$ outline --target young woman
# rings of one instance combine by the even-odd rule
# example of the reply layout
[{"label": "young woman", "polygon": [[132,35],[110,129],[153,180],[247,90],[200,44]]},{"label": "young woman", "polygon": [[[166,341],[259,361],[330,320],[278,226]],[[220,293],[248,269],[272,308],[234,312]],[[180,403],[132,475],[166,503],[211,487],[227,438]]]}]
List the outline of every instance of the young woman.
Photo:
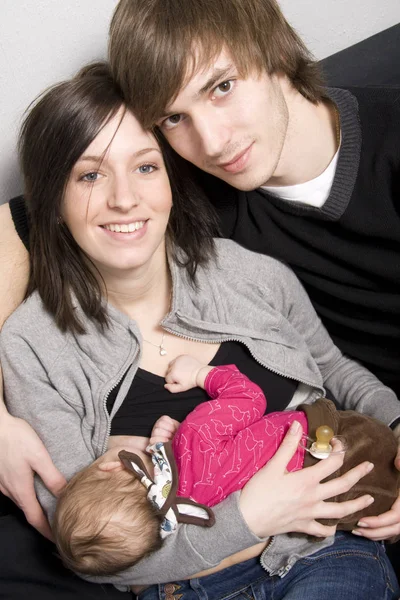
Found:
[{"label": "young woman", "polygon": [[[364,368],[342,356],[319,321],[303,289],[289,269],[276,260],[248,252],[232,242],[213,239],[214,219],[209,207],[185,178],[184,165],[165,160],[154,134],[144,131],[124,103],[104,64],[85,68],[77,77],[48,91],[34,106],[24,122],[21,139],[21,155],[31,227],[31,277],[27,300],[5,324],[1,336],[1,363],[4,371],[6,401],[11,413],[24,419],[40,434],[54,462],[67,479],[104,453],[107,445],[123,447],[125,435],[135,435],[138,449],[145,446],[155,419],[166,413],[179,421],[207,396],[200,388],[172,396],[163,386],[169,362],[186,352],[205,364],[233,363],[261,387],[268,398],[268,410],[282,410],[325,394],[324,384],[342,406],[375,416],[389,424],[399,417],[397,397]],[[317,542],[287,532],[299,531],[325,537],[335,531],[313,520],[355,513],[373,500],[369,497],[337,504],[322,501],[346,490],[372,468],[366,463],[341,478],[316,486],[307,517],[292,516],[292,497],[303,493],[305,477],[319,482],[339,466],[341,460],[329,459],[314,467],[283,477],[274,461],[267,488],[261,492],[259,472],[245,488],[215,509],[216,525],[208,530],[186,525],[163,548],[121,575],[102,580],[126,586],[150,585],[139,596],[148,599],[179,590],[190,598],[202,592],[213,598],[245,595],[320,600],[339,595],[344,599],[397,598],[397,583],[381,544],[344,533]],[[57,501],[37,479],[37,494],[51,521]]]}]

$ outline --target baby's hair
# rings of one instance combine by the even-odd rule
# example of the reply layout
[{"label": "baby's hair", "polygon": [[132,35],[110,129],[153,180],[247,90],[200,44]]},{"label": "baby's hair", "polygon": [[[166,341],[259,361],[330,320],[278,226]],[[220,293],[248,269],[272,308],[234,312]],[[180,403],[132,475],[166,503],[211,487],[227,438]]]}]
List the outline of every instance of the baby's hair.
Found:
[{"label": "baby's hair", "polygon": [[95,463],[73,477],[62,492],[58,502],[53,525],[53,532],[58,550],[64,564],[75,572],[92,575],[113,575],[132,566],[146,555],[159,549],[162,544],[160,529],[162,518],[147,498],[146,490],[139,480],[126,470],[101,471]]}]

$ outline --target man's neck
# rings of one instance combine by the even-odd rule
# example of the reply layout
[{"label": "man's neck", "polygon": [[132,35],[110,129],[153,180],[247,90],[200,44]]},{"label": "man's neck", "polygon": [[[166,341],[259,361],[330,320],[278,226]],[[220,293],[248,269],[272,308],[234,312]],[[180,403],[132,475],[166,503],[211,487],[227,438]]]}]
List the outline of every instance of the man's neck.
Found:
[{"label": "man's neck", "polygon": [[285,79],[281,84],[289,114],[289,122],[284,145],[275,174],[264,184],[270,186],[284,186],[300,184],[311,180],[320,175],[328,167],[338,148],[337,131],[337,121],[339,117],[333,104],[328,99],[315,104],[307,100]]}]

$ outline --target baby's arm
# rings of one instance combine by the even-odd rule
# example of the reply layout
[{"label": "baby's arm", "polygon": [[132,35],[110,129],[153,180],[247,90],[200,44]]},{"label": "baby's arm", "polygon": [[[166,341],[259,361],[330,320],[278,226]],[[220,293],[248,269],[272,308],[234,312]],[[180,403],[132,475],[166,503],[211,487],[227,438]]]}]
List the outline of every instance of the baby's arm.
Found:
[{"label": "baby's arm", "polygon": [[170,362],[167,373],[165,378],[166,382],[165,387],[169,392],[176,393],[186,391],[195,387],[199,387],[204,389],[205,381],[208,374],[213,368],[208,365],[205,365],[193,357],[188,355],[182,355]]},{"label": "baby's arm", "polygon": [[[214,367],[202,364],[196,359],[188,355],[181,355],[171,362],[167,371],[165,388],[174,393],[188,390],[196,386],[206,390],[212,401],[199,404],[190,415],[199,423],[208,418],[211,413],[217,412],[219,417],[227,420],[232,423],[231,434],[237,433],[262,417],[266,409],[266,401],[262,390],[237,369],[234,365],[227,365],[219,367]],[[235,408],[242,416],[245,415],[245,421],[232,419]],[[172,439],[176,430],[166,439]]]}]

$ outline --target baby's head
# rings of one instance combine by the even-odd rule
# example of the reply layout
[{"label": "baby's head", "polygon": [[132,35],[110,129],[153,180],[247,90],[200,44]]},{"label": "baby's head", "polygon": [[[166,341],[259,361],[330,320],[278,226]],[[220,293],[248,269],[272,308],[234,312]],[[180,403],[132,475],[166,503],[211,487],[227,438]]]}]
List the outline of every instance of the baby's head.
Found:
[{"label": "baby's head", "polygon": [[133,565],[145,556],[161,547],[160,525],[162,518],[148,500],[146,488],[127,470],[121,466],[106,470],[101,470],[97,461],[73,477],[63,491],[59,499],[53,525],[53,532],[58,550],[65,565],[76,572],[93,575],[113,575]]}]

